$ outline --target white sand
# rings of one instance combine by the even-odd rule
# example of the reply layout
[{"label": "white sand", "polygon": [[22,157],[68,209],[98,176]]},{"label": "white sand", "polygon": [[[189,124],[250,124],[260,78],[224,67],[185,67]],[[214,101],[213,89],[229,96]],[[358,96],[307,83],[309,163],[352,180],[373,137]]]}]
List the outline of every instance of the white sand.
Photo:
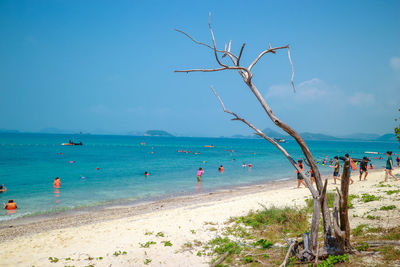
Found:
[{"label": "white sand", "polygon": [[[194,251],[182,251],[182,244],[196,240],[206,242],[216,236],[226,220],[233,216],[245,215],[251,210],[261,209],[260,203],[267,206],[304,206],[304,199],[310,196],[309,190],[303,188],[295,189],[297,183],[294,179],[282,185],[280,189],[269,190],[265,188],[263,192],[236,195],[232,192],[232,197],[224,196],[212,202],[193,203],[182,207],[154,211],[154,212],[80,226],[48,231],[20,236],[12,240],[6,240],[0,244],[0,266],[86,266],[90,264],[97,266],[144,266],[145,259],[152,259],[148,266],[208,266],[210,258],[206,256],[198,257]],[[355,208],[350,211],[350,218],[352,226],[362,223],[379,223],[384,226],[394,225],[400,223],[400,194],[387,195],[384,191],[400,188],[400,182],[388,181],[392,188],[375,186],[378,182],[383,181],[383,170],[370,173],[367,181],[358,182],[358,177],[352,177],[356,181],[350,188],[350,194],[359,194],[363,193],[378,194],[383,196],[383,202],[375,201],[361,204],[354,200]],[[370,220],[360,217],[374,208],[378,209],[370,214],[382,216],[382,220]],[[397,208],[391,211],[379,211],[379,207],[393,203]],[[142,248],[138,243],[145,243],[149,241],[157,242],[148,248]],[[126,255],[113,256],[114,251],[127,251]],[[48,257],[56,257],[61,260],[56,263],[50,263]],[[171,241],[172,247],[165,246],[160,241]],[[88,260],[88,257],[103,257],[103,260]],[[330,178],[328,191],[335,190]],[[156,236],[157,232],[162,232],[164,237]],[[66,261],[69,257],[74,261]],[[353,213],[359,216],[353,218]],[[385,218],[390,214],[390,219]],[[394,173],[400,173],[398,169]]]}]

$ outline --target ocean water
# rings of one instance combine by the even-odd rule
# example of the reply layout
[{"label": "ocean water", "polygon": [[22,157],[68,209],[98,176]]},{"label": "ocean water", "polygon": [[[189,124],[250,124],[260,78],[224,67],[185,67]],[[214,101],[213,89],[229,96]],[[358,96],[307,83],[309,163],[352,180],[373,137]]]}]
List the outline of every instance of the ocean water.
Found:
[{"label": "ocean water", "polygon": [[[9,191],[0,194],[0,201],[4,203],[11,199],[17,201],[18,209],[13,215],[4,210],[0,210],[0,221],[17,217],[54,212],[77,208],[113,203],[122,203],[146,200],[171,196],[211,191],[230,187],[267,182],[272,180],[291,179],[296,183],[294,170],[284,156],[272,145],[261,139],[186,138],[89,135],[16,134],[0,134],[0,183],[7,187]],[[315,158],[321,160],[328,156],[328,159],[348,153],[353,157],[363,157],[365,151],[383,152],[391,150],[397,153],[399,149],[398,143],[384,142],[307,141]],[[301,152],[294,141],[289,141],[283,145],[295,159],[301,158]],[[205,172],[201,186],[196,183],[196,172],[200,166]],[[70,139],[83,142],[84,146],[60,146]],[[371,160],[376,167],[384,167],[386,157],[382,160]],[[54,188],[53,182],[57,175],[61,180],[61,188]],[[324,174],[332,173],[332,169],[321,165],[320,171]],[[223,165],[225,170],[222,174],[218,172],[219,165]],[[254,165],[251,169],[242,167],[243,163]],[[147,177],[143,176],[145,171],[151,174]],[[180,149],[192,153],[180,153]],[[214,144],[213,148],[203,147]]]}]

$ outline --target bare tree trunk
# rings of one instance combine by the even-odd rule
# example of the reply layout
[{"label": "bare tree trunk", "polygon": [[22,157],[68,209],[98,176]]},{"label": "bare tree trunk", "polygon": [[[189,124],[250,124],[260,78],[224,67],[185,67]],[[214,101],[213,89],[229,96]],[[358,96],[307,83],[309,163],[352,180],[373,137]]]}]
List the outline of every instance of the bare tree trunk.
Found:
[{"label": "bare tree trunk", "polygon": [[[335,254],[348,244],[349,245],[350,230],[348,220],[347,207],[348,185],[342,185],[342,194],[346,200],[344,201],[336,199],[337,204],[333,211],[334,220],[332,226],[331,216],[326,197],[326,190],[327,182],[323,183],[321,176],[315,161],[308,147],[302,137],[292,128],[277,117],[262,96],[252,81],[253,75],[251,71],[258,61],[267,53],[276,53],[278,50],[287,49],[288,53],[288,58],[292,68],[292,72],[291,83],[294,89],[293,77],[294,73],[293,66],[290,55],[290,49],[288,45],[276,47],[271,47],[261,52],[253,62],[247,68],[239,65],[245,44],[242,45],[240,52],[238,56],[231,52],[231,42],[222,50],[217,49],[213,31],[211,25],[211,15],[210,13],[209,26],[213,44],[211,45],[197,41],[185,32],[178,30],[177,31],[185,35],[197,44],[201,45],[213,50],[214,55],[217,62],[220,67],[211,69],[198,69],[178,70],[174,72],[212,72],[226,70],[236,70],[253,93],[272,122],[296,140],[310,166],[315,178],[317,190],[311,185],[310,179],[298,168],[296,163],[286,150],[265,134],[249,122],[230,111],[225,109],[223,102],[213,89],[212,89],[218,98],[225,112],[234,116],[234,120],[240,120],[256,131],[256,134],[262,137],[271,143],[282,152],[293,166],[301,175],[304,179],[313,197],[313,214],[310,233],[311,235],[307,244],[311,251],[315,256],[318,245],[318,230],[321,213],[323,220],[325,249],[330,254]],[[222,58],[228,56],[234,65],[228,65],[222,62],[219,57],[222,53]],[[340,211],[340,228],[339,225],[339,209]],[[308,261],[311,257],[306,257]],[[334,230],[335,236],[332,235]]]},{"label": "bare tree trunk", "polygon": [[339,206],[340,205],[339,211],[340,217],[340,226],[341,230],[345,233],[343,243],[344,247],[342,248],[346,251],[349,251],[351,249],[350,238],[350,225],[348,217],[348,194],[349,188],[350,170],[351,166],[350,165],[350,161],[346,160],[344,164],[341,183],[341,190]]},{"label": "bare tree trunk", "polygon": [[[258,100],[265,111],[269,117],[276,125],[287,133],[294,138],[302,150],[303,153],[309,163],[315,177],[316,184],[319,194],[321,194],[323,189],[323,185],[319,170],[311,153],[303,139],[297,132],[288,125],[282,121],[274,114],[272,110],[261,95],[257,88],[252,82],[245,79],[244,74],[241,74],[245,82],[251,90]],[[332,231],[331,220],[328,204],[326,200],[326,195],[321,200],[321,211],[323,215],[323,221],[324,233],[328,233]],[[327,242],[329,235],[324,234],[324,241]],[[314,249],[317,247],[313,245]]]}]

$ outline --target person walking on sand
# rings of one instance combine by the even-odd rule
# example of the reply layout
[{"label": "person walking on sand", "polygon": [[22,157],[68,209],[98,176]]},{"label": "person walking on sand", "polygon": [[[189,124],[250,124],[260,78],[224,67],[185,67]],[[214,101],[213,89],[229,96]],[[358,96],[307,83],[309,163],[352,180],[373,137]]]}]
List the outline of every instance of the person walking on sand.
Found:
[{"label": "person walking on sand", "polygon": [[200,182],[201,182],[202,178],[203,173],[204,175],[204,170],[200,167],[198,171],[197,172],[197,181]]},{"label": "person walking on sand", "polygon": [[336,180],[342,180],[339,177],[340,168],[340,164],[338,156],[336,156],[334,157],[335,165],[332,164],[332,165],[328,167],[334,168],[333,176],[334,182],[334,184],[336,184]]},{"label": "person walking on sand", "polygon": [[[300,185],[303,184],[305,188],[306,186],[307,188],[307,186],[304,181],[304,179],[300,173],[301,172],[297,171],[297,182],[298,180],[297,188],[300,188]],[[304,173],[304,164],[303,166],[302,160],[298,160],[298,163],[297,164],[299,168],[300,168],[303,173]]]},{"label": "person walking on sand", "polygon": [[385,176],[385,180],[383,181],[387,182],[388,178],[389,175],[393,177],[395,181],[399,181],[397,180],[399,179],[392,174],[393,166],[393,161],[391,155],[392,155],[392,151],[387,151],[386,154],[388,158],[386,164]]},{"label": "person walking on sand", "polygon": [[359,179],[361,182],[363,173],[365,173],[364,180],[364,181],[367,180],[366,178],[368,174],[368,160],[369,162],[368,158],[364,157],[363,156],[363,160],[360,163],[360,174]]}]

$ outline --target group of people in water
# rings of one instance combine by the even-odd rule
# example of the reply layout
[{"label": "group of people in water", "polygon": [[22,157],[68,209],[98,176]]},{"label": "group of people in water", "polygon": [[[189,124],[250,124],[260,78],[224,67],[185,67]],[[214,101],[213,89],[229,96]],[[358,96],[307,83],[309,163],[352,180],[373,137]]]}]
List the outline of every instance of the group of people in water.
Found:
[{"label": "group of people in water", "polygon": [[[201,183],[202,179],[202,175],[204,174],[204,171],[202,167],[200,167],[197,171],[197,182],[200,183]],[[218,171],[222,174],[224,172],[224,168],[223,165],[221,165],[218,167]],[[254,166],[250,163],[246,165],[246,163],[243,163],[242,166],[244,168],[246,167],[251,168]]]},{"label": "group of people in water", "polygon": [[[9,199],[7,204],[5,203],[3,203],[4,210],[5,209],[9,211],[12,211],[17,209],[17,206],[13,199]],[[0,193],[4,193],[7,192],[7,189],[3,183],[0,187]]]},{"label": "group of people in water", "polygon": [[[335,185],[337,180],[341,181],[340,174],[340,164],[339,159],[341,159],[345,162],[348,162],[349,174],[350,172],[349,180],[350,184],[355,183],[351,177],[351,172],[357,170],[357,165],[355,161],[351,158],[350,158],[349,154],[345,154],[345,158],[336,156],[334,157],[334,161],[330,159],[330,163],[329,167],[334,169],[333,174],[333,180]],[[367,180],[368,173],[368,169],[374,169],[374,166],[369,161],[371,160],[364,156],[359,162],[359,179],[361,182],[364,175],[364,181]],[[395,181],[399,181],[397,177],[393,175],[392,171],[394,167],[392,156],[392,151],[387,151],[386,154],[387,158],[385,172],[385,177],[384,181],[387,182],[389,176],[391,176]],[[304,178],[302,174],[305,170],[303,160],[298,160],[297,165],[301,172],[297,171],[297,188],[300,188],[301,184],[307,187],[306,183],[304,182]],[[310,168],[308,172],[310,175],[311,185],[315,182],[314,176],[311,168],[309,164],[305,161]],[[396,160],[398,168],[400,165],[400,158],[398,155]],[[327,164],[327,159],[325,159],[322,164],[323,165]]]}]

